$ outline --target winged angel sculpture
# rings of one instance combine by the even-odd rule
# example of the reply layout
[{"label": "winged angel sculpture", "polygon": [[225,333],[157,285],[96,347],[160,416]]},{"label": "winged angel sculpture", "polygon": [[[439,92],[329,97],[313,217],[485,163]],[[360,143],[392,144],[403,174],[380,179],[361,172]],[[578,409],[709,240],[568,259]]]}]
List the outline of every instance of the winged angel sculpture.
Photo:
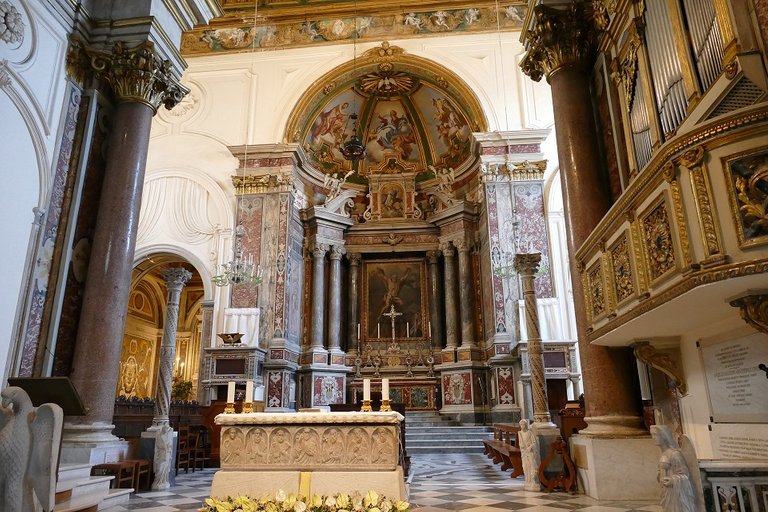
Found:
[{"label": "winged angel sculpture", "polygon": [[6,387],[0,394],[2,400],[0,408],[0,458],[3,462],[0,466],[0,510],[7,512],[34,512],[36,508],[33,492],[43,511],[51,511],[55,504],[56,474],[63,419],[63,411],[58,405],[49,403],[34,407],[27,393],[20,387]]}]

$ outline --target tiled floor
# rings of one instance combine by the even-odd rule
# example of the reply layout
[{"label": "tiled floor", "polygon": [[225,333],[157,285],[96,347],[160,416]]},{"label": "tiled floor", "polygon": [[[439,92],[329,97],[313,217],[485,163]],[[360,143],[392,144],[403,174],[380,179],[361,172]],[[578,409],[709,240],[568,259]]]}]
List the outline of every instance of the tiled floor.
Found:
[{"label": "tiled floor", "polygon": [[[551,494],[523,491],[523,479],[511,480],[508,472],[502,472],[482,454],[456,454],[452,455],[419,455],[412,458],[412,470],[410,478],[410,500],[413,511],[426,512],[505,512],[523,510],[530,512],[661,512],[660,505],[648,502],[599,502],[585,496],[560,493]],[[164,492],[146,492],[133,496],[127,505],[108,508],[106,512],[140,511],[145,512],[170,512],[199,509],[210,490],[211,480],[216,470],[209,469],[199,472],[179,475],[175,486]]]}]

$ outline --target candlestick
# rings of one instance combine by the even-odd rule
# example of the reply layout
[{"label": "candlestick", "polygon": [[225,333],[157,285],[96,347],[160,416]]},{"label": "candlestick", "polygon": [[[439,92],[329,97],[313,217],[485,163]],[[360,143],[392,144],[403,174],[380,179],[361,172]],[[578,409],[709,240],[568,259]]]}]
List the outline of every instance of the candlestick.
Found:
[{"label": "candlestick", "polygon": [[383,412],[387,412],[392,410],[390,404],[390,400],[386,399],[382,399],[382,403],[380,407],[380,411]]},{"label": "candlestick", "polygon": [[382,389],[382,400],[389,400],[389,379],[385,378],[383,378],[381,383]]},{"label": "candlestick", "polygon": [[364,379],[363,384],[363,401],[370,401],[370,379]]},{"label": "candlestick", "polygon": [[227,403],[234,403],[235,399],[235,383],[234,381],[230,381],[229,383],[228,381],[227,399]]}]

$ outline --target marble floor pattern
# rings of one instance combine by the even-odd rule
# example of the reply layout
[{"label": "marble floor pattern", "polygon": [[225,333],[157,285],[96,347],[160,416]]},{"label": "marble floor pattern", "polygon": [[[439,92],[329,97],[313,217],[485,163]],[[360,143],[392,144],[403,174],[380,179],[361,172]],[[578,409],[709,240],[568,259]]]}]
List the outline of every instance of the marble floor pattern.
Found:
[{"label": "marble floor pattern", "polygon": [[[412,470],[409,478],[411,510],[422,512],[503,512],[523,510],[529,512],[661,512],[660,505],[650,502],[633,502],[597,501],[583,495],[562,493],[545,493],[524,491],[522,478],[510,479],[509,472],[503,472],[482,454],[437,454],[412,456]],[[175,486],[164,492],[145,492],[132,496],[128,503],[108,508],[103,512],[169,512],[198,510],[209,493],[215,469],[207,469],[201,472],[178,475]]]}]

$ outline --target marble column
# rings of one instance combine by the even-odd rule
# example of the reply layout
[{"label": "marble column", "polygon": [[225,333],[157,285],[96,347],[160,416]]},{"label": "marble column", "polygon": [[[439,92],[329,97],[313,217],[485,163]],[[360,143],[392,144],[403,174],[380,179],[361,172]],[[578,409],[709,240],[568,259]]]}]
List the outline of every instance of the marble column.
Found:
[{"label": "marble column", "polygon": [[329,283],[328,306],[328,349],[333,353],[338,354],[342,352],[341,347],[341,258],[346,252],[343,246],[339,245],[333,245],[330,249],[330,270]]},{"label": "marble column", "polygon": [[169,425],[169,415],[173,378],[173,371],[175,356],[177,327],[178,323],[179,303],[182,289],[193,274],[183,268],[165,268],[160,273],[166,283],[167,293],[166,310],[159,360],[159,371],[154,410],[153,425],[147,430],[154,431],[159,430],[162,425]]},{"label": "marble column", "polygon": [[324,324],[325,302],[325,256],[329,249],[328,245],[316,242],[312,248],[313,259],[312,294],[311,351],[316,352],[324,352]]},{"label": "marble column", "polygon": [[347,353],[354,356],[358,354],[361,341],[358,336],[358,326],[360,322],[358,305],[359,295],[359,266],[361,258],[360,253],[349,253],[347,257],[350,263],[349,272],[348,303],[347,307],[348,319],[348,342]]},{"label": "marble column", "polygon": [[597,132],[590,93],[590,73],[594,59],[597,32],[592,24],[589,4],[578,2],[560,10],[540,4],[535,7],[532,26],[523,34],[527,52],[520,64],[524,72],[537,82],[545,75],[551,86],[569,252],[571,278],[584,385],[587,428],[581,434],[602,437],[644,435],[639,398],[636,391],[630,349],[614,349],[590,344],[586,334],[587,319],[581,273],[575,258],[577,250],[611,207],[610,195],[599,163],[595,161],[595,156],[600,155]]},{"label": "marble column", "polygon": [[540,332],[537,308],[537,300],[534,285],[535,274],[538,272],[541,259],[541,253],[517,254],[514,259],[514,266],[521,279],[525,308],[526,321],[527,341],[533,399],[533,413],[534,422],[548,426],[554,426],[549,412],[546,385],[542,342]]},{"label": "marble column", "polygon": [[132,274],[134,253],[150,131],[153,116],[161,103],[172,108],[187,92],[170,73],[169,66],[157,56],[152,43],[145,42],[132,49],[118,41],[110,52],[86,49],[88,61],[99,77],[111,87],[116,101],[105,159],[106,164],[84,291],[83,302],[74,351],[71,378],[86,408],[86,416],[67,418],[63,444],[73,438],[80,442],[111,442],[118,439],[111,435],[115,392]]},{"label": "marble column", "polygon": [[459,254],[458,262],[459,280],[459,299],[461,331],[461,348],[467,348],[475,347],[474,324],[474,291],[470,258],[470,245],[466,240],[462,239],[454,242]]},{"label": "marble column", "polygon": [[457,294],[455,272],[455,248],[449,243],[444,243],[441,248],[444,258],[445,299],[445,317],[446,339],[446,349],[454,349],[458,346],[457,334],[457,309],[456,298]]},{"label": "marble column", "polygon": [[[428,262],[429,284],[430,310],[431,340],[432,348],[441,349],[443,343],[442,324],[440,316],[440,308],[441,298],[439,278],[438,260],[440,255],[440,251],[427,251],[426,255]],[[429,335],[430,325],[426,326],[425,335]]]}]

